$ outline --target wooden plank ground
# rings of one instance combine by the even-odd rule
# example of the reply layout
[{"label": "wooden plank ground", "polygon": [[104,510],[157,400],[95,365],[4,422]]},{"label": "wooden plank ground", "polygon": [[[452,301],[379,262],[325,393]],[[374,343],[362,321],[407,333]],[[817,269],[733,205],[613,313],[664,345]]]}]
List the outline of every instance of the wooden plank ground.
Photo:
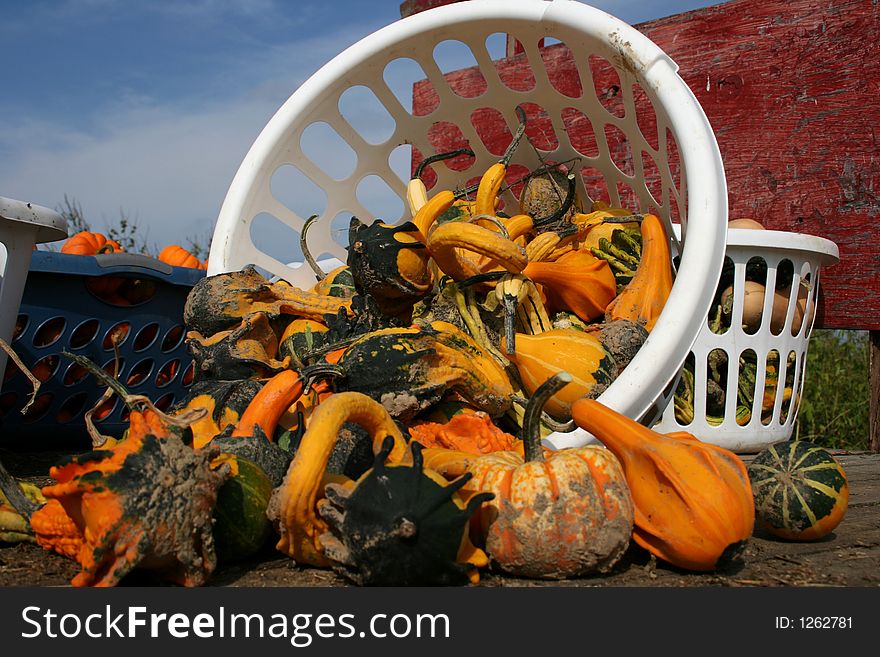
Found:
[{"label": "wooden plank ground", "polygon": [[[802,587],[825,586],[880,586],[880,454],[837,452],[850,482],[850,503],[846,518],[833,534],[818,542],[794,543],[780,541],[758,531],[749,542],[741,562],[728,570],[707,574],[695,574],[676,570],[649,559],[646,552],[634,545],[609,575],[550,583],[556,586],[751,586],[768,587],[785,586]],[[269,548],[260,559],[219,569],[211,583],[218,586],[345,586],[347,582],[330,571],[296,567],[292,561]],[[30,544],[0,547],[0,586],[66,586],[77,570],[75,563]],[[548,583],[516,579],[488,574],[483,577],[483,586],[542,586]],[[127,585],[146,585],[159,584],[144,575],[133,574],[123,582]],[[17,475],[26,474],[19,462]]]}]

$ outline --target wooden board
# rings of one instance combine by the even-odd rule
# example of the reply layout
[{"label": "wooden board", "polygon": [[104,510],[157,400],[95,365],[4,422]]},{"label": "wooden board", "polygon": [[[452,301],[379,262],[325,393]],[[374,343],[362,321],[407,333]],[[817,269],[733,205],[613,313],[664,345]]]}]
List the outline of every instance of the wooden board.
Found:
[{"label": "wooden board", "polygon": [[[880,150],[877,145],[880,56],[880,3],[873,0],[736,0],[727,3],[636,25],[673,58],[704,109],[717,135],[727,176],[731,217],[754,216],[770,228],[819,235],[837,242],[842,262],[823,271],[817,326],[880,330]],[[559,46],[550,46],[544,59],[553,63],[559,85],[580,85]],[[620,93],[616,73],[598,70],[595,85],[607,108],[613,107]],[[412,13],[447,2],[440,0],[410,0],[401,6],[401,12]],[[416,85],[415,109],[433,102],[430,89]],[[628,145],[612,136],[609,145],[625,158]],[[467,86],[474,71],[455,72],[456,84]],[[498,65],[512,70],[522,65],[514,58]],[[540,132],[540,122],[532,129]]]}]

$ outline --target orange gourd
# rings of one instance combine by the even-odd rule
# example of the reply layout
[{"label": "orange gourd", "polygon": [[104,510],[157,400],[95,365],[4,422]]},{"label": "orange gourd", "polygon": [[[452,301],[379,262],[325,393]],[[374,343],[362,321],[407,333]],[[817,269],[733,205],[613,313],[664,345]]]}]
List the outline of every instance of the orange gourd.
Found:
[{"label": "orange gourd", "polygon": [[[113,586],[135,567],[147,568],[174,582],[187,586],[196,586],[205,583],[217,564],[212,535],[212,512],[217,500],[217,492],[230,473],[229,465],[211,469],[211,454],[195,451],[183,444],[159,415],[151,410],[131,412],[128,436],[111,447],[72,457],[69,461],[49,470],[56,483],[43,489],[45,498],[57,501],[82,538],[75,557],[82,569],[72,580],[72,586]],[[78,539],[70,524],[57,516],[60,510],[48,511],[42,526],[48,533],[42,537],[37,527],[37,540],[47,547],[72,554]]]},{"label": "orange gourd", "polygon": [[634,276],[624,289],[606,308],[606,320],[626,319],[643,324],[648,331],[652,330],[662,311],[673,285],[670,245],[663,222],[659,217],[647,213],[641,223],[642,249],[640,261]]},{"label": "orange gourd", "polygon": [[617,367],[612,356],[606,350],[598,338],[591,334],[574,329],[553,329],[536,335],[516,333],[516,353],[506,354],[506,341],[502,337],[502,350],[506,357],[513,362],[518,371],[525,391],[531,395],[545,381],[560,371],[568,371],[573,377],[572,383],[548,399],[545,410],[556,419],[568,419],[571,404],[576,400],[588,395],[599,396],[617,375]]},{"label": "orange gourd", "polygon": [[77,525],[68,515],[61,503],[56,499],[51,499],[33,513],[30,520],[31,526],[34,531],[36,543],[45,549],[50,550],[71,559],[77,559],[83,544],[83,537],[82,532]]},{"label": "orange gourd", "polygon": [[474,475],[464,491],[493,492],[494,499],[483,504],[472,523],[475,544],[484,545],[494,564],[514,576],[547,579],[560,579],[608,571],[622,555],[629,543],[633,526],[633,503],[619,461],[610,451],[593,445],[544,453],[540,441],[540,411],[546,400],[558,394],[560,387],[571,381],[571,376],[564,372],[553,376],[536,391],[529,403],[523,424],[524,452],[501,451],[476,457],[451,450],[425,449],[424,463],[449,478],[465,472]]},{"label": "orange gourd", "polygon": [[586,250],[568,252],[553,262],[530,262],[522,273],[543,287],[549,309],[555,312],[569,310],[585,321],[590,321],[601,316],[617,294],[616,281],[610,267],[606,261],[598,259]]},{"label": "orange gourd", "polygon": [[232,437],[241,437],[261,435],[271,441],[280,417],[301,396],[303,389],[303,382],[298,372],[291,370],[284,370],[268,381],[265,385],[254,397],[243,414],[239,423],[232,433]]},{"label": "orange gourd", "polygon": [[189,251],[178,245],[168,245],[159,253],[158,258],[160,261],[173,266],[199,269],[202,268],[200,261]]},{"label": "orange gourd", "polygon": [[82,231],[68,238],[68,239],[61,248],[61,253],[84,255],[94,255],[106,253],[118,253],[123,251],[120,245],[115,240],[109,240],[104,234],[88,231]]},{"label": "orange gourd", "polygon": [[659,434],[593,400],[583,399],[572,404],[572,417],[579,426],[593,434],[620,459],[635,503],[635,526],[632,537],[638,544],[660,558],[680,568],[697,571],[713,570],[738,554],[753,531],[755,513],[749,478],[744,464],[735,454],[723,448],[699,441],[688,433]]},{"label": "orange gourd", "polygon": [[412,440],[417,441],[427,448],[448,448],[478,455],[503,450],[511,450],[516,441],[515,437],[499,429],[492,421],[489,415],[481,411],[470,413],[460,413],[443,424],[427,422],[411,426],[409,432]]}]

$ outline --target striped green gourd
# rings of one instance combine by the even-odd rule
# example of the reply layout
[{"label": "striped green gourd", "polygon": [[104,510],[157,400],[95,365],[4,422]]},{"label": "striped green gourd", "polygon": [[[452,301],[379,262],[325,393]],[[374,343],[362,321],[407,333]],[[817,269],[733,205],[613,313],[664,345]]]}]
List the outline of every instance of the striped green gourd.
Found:
[{"label": "striped green gourd", "polygon": [[846,475],[839,462],[826,450],[808,441],[787,441],[770,446],[757,455],[748,467],[758,523],[773,535],[790,540],[806,541],[821,538],[834,530],[844,517],[848,503],[848,488]]}]

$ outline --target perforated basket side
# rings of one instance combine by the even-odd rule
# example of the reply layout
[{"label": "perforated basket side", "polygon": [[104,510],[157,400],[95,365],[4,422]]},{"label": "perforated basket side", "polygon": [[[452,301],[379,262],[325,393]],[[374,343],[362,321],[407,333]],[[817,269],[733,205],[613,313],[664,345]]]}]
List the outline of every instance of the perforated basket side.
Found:
[{"label": "perforated basket side", "polygon": [[[20,413],[32,389],[27,379],[12,366],[7,366],[0,398],[0,433],[3,446],[22,445],[34,449],[50,448],[61,443],[88,444],[88,439],[82,415],[98,401],[106,388],[61,352],[75,352],[112,371],[116,364],[110,335],[124,336],[118,346],[121,367],[118,378],[134,393],[148,396],[161,407],[166,408],[184,395],[192,377],[192,360],[186,347],[182,313],[185,300],[193,282],[204,276],[204,272],[162,265],[150,259],[81,256],[43,252],[35,253],[19,312],[19,322],[12,345],[27,366],[35,370],[43,381],[31,411],[23,417]],[[103,301],[87,290],[85,282],[100,274],[148,282],[151,293],[141,304],[120,307]],[[123,403],[114,397],[105,408],[106,415],[95,423],[100,431],[109,435],[120,435],[127,426],[127,412]]]},{"label": "perforated basket side", "polygon": [[[814,321],[821,269],[838,261],[838,249],[834,243],[822,238],[779,231],[758,231],[730,229],[726,254],[732,274],[720,286],[732,285],[733,291],[729,328],[715,333],[710,327],[711,316],[706,318],[686,363],[693,375],[693,383],[686,379],[681,392],[693,396],[693,421],[677,410],[674,402],[667,405],[662,419],[654,429],[663,432],[688,431],[702,440],[739,452],[755,452],[773,443],[789,439],[794,427],[805,380],[807,352]],[[748,271],[761,270],[766,268],[765,288],[777,292],[764,295],[760,325],[752,331],[743,326],[745,285]],[[723,390],[726,395],[720,416],[709,400],[710,388]],[[776,294],[786,302],[784,322],[772,321]],[[717,382],[718,388],[712,382],[713,363],[720,362],[726,362],[726,378]],[[800,297],[804,299],[804,313],[795,309]],[[791,275],[790,285],[784,284]],[[751,397],[752,403],[743,404]]]}]

